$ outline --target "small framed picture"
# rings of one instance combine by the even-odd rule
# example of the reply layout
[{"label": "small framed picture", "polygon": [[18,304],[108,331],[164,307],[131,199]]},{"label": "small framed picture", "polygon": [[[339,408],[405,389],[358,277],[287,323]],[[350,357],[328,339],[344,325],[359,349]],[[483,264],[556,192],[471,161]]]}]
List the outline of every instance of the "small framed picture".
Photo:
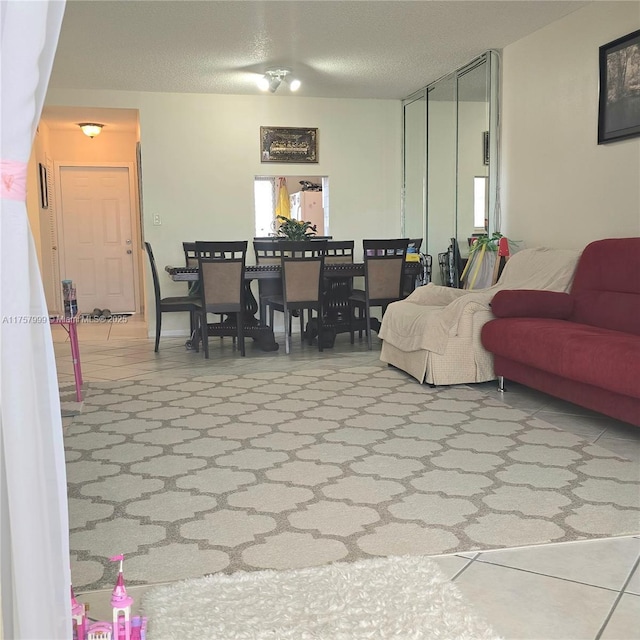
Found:
[{"label": "small framed picture", "polygon": [[318,145],[317,128],[294,128],[272,127],[260,127],[260,144],[261,162],[292,163],[318,163]]},{"label": "small framed picture", "polygon": [[640,29],[601,46],[599,50],[599,73],[600,79],[599,96],[598,145],[633,137],[640,136]]},{"label": "small framed picture", "polygon": [[41,208],[46,209],[48,208],[48,199],[47,176],[47,170],[44,164],[39,163],[39,176],[40,198],[40,204]]}]

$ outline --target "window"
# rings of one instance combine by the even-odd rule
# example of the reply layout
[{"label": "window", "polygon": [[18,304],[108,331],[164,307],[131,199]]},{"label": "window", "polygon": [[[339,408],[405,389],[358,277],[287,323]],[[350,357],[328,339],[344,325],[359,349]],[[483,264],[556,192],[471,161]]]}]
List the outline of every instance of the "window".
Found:
[{"label": "window", "polygon": [[276,177],[256,176],[254,183],[255,209],[255,237],[265,237],[273,233],[273,223],[275,215],[275,197],[276,193],[275,186]]},{"label": "window", "polygon": [[474,194],[473,198],[474,214],[474,218],[473,216],[475,230],[482,230],[486,231],[488,227],[488,215],[487,186],[488,178],[484,176],[476,176],[474,179]]},{"label": "window", "polygon": [[[329,180],[327,176],[312,176],[288,175],[286,176],[255,176],[254,181],[255,216],[255,237],[264,237],[274,234],[276,226],[274,222],[277,209],[280,179],[285,179],[287,190],[290,196],[306,189],[310,191],[322,190],[322,194],[311,194],[321,197],[321,209],[314,209],[316,218],[312,219],[311,211],[306,211],[305,218],[317,225],[318,235],[329,235]],[[292,210],[291,215],[295,216]]]}]

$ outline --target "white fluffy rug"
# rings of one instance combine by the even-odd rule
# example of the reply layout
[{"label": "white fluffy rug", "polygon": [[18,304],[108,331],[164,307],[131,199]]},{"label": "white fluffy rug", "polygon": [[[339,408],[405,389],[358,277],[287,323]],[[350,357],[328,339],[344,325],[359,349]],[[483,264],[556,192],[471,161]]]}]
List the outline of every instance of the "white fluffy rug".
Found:
[{"label": "white fluffy rug", "polygon": [[360,561],[353,563],[336,563],[320,567],[281,571],[240,572],[230,575],[218,574],[149,590],[143,599],[142,607],[149,620],[148,640],[357,640],[366,639],[493,640],[498,636],[465,604],[457,588],[445,578],[436,564],[427,558],[404,556]]}]

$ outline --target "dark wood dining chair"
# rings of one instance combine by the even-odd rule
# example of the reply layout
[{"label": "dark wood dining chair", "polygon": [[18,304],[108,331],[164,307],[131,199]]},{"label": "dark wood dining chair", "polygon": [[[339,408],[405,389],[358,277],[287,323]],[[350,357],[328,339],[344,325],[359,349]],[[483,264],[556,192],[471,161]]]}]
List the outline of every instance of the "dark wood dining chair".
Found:
[{"label": "dark wood dining chair", "polygon": [[[196,251],[196,242],[183,242],[182,245],[185,258],[185,266],[189,268],[198,268],[198,263]],[[190,283],[191,285],[194,283]]]},{"label": "dark wood dining chair", "polygon": [[[185,266],[191,269],[198,269],[199,265],[196,250],[196,242],[182,242],[185,259]],[[199,279],[195,281],[189,281],[189,293],[191,296],[195,296],[199,299],[201,297],[200,292],[200,283]],[[195,329],[196,328],[192,327],[192,336]]]},{"label": "dark wood dining chair", "polygon": [[285,348],[287,355],[290,351],[292,328],[291,318],[294,312],[299,313],[301,338],[304,342],[304,311],[308,309],[310,321],[312,311],[315,310],[318,333],[318,349],[323,352],[323,272],[327,241],[322,239],[314,241],[286,241],[281,244],[281,272],[282,294],[266,297],[265,303],[269,310],[269,323],[272,328],[275,310],[284,312],[285,340]]},{"label": "dark wood dining chair", "polygon": [[[197,297],[189,296],[184,296],[162,297],[160,287],[157,269],[152,248],[149,242],[144,242],[149,259],[153,282],[155,301],[156,328],[155,337],[155,346],[154,351],[158,353],[161,332],[162,314],[172,312],[189,312],[190,316],[190,325],[192,329],[196,327],[197,317],[201,309],[200,301]],[[197,349],[197,340],[195,348]]]},{"label": "dark wood dining chair", "polygon": [[246,260],[247,241],[222,241],[220,242],[196,242],[196,254],[198,260],[201,298],[200,317],[200,332],[205,358],[209,359],[209,324],[207,320],[207,314],[227,315],[229,323],[235,324],[238,348],[245,357],[244,321],[245,303],[245,289],[244,276]]},{"label": "dark wood dining chair", "polygon": [[355,244],[353,240],[345,241],[330,240],[327,242],[326,249],[325,264],[349,264],[354,262],[354,248]]},{"label": "dark wood dining chair", "polygon": [[[403,288],[405,277],[406,253],[409,242],[409,238],[398,239],[363,240],[363,248],[365,271],[365,290],[353,290],[349,297],[350,341],[354,344],[354,334],[357,323],[361,328],[363,319],[369,350],[372,350],[371,323],[371,307],[380,306],[383,314],[389,304],[404,297]],[[356,308],[359,314],[356,319]]]},{"label": "dark wood dining chair", "polygon": [[[275,237],[268,239],[254,239],[253,245],[256,263],[258,265],[281,265],[282,243],[286,241]],[[258,286],[259,321],[267,325],[266,308],[266,299],[271,296],[282,296],[282,283],[281,279],[258,279]]]},{"label": "dark wood dining chair", "polygon": [[[347,323],[349,318],[349,306],[348,299],[353,289],[353,276],[335,277],[324,278],[324,313],[325,327],[335,326]],[[355,244],[353,240],[345,241],[329,240],[326,247],[325,265],[349,265],[354,263],[354,248]]]}]

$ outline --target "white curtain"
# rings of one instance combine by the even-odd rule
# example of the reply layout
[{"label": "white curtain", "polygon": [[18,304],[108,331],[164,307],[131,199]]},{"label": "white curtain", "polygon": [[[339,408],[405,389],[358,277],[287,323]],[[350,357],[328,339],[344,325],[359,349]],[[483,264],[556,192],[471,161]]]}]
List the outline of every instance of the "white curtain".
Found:
[{"label": "white curtain", "polygon": [[53,348],[45,300],[35,249],[28,222],[25,200],[26,168],[46,92],[65,7],[64,0],[0,0],[0,80],[1,98],[0,121],[0,592],[2,607],[2,632],[7,640],[65,640],[71,637],[69,549],[65,467],[58,387]]}]

